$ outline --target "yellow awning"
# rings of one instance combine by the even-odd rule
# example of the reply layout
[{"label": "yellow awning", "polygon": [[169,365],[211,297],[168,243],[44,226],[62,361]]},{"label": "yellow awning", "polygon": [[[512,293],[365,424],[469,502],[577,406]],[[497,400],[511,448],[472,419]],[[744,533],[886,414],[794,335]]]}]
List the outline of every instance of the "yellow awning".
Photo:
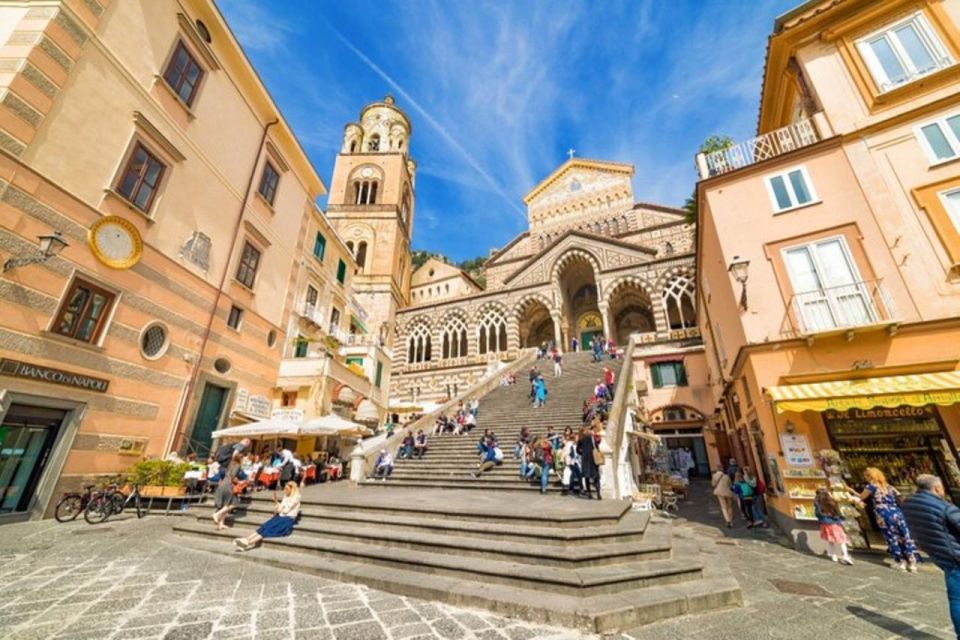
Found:
[{"label": "yellow awning", "polygon": [[874,407],[923,406],[931,404],[945,406],[960,403],[960,371],[920,374],[802,384],[769,387],[768,392],[775,404],[778,413],[811,410],[821,412],[829,410],[844,411],[851,409],[869,409]]}]

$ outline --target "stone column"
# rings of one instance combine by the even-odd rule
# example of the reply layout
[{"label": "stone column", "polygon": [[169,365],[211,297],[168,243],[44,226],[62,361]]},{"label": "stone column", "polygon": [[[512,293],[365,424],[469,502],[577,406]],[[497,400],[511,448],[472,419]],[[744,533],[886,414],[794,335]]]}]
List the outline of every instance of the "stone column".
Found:
[{"label": "stone column", "polygon": [[599,306],[599,310],[602,318],[604,336],[608,339],[611,337],[609,319],[608,315],[609,311],[609,304],[605,303],[601,303]]},{"label": "stone column", "polygon": [[560,322],[561,321],[560,314],[556,312],[551,312],[551,317],[553,321],[554,329],[554,339],[558,349],[562,354],[564,351],[564,345]]}]

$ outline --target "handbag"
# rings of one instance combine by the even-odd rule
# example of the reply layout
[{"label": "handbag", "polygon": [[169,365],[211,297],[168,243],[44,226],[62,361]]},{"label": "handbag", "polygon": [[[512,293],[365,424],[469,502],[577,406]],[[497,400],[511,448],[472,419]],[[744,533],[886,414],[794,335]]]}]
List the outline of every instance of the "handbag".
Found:
[{"label": "handbag", "polygon": [[592,453],[593,461],[595,465],[600,466],[604,464],[605,458],[603,452],[598,448],[594,448]]}]

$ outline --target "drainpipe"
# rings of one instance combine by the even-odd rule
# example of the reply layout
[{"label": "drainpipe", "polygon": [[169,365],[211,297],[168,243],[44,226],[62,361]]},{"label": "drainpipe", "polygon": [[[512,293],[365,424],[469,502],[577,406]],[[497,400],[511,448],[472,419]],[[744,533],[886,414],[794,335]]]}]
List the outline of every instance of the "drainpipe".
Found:
[{"label": "drainpipe", "polygon": [[185,400],[178,417],[171,449],[179,449],[182,444],[187,408],[190,404],[190,397],[195,390],[204,352],[208,343],[216,313],[223,295],[223,290],[229,273],[230,259],[235,251],[239,238],[245,211],[248,204],[257,167],[270,128],[277,124],[279,120],[275,118],[266,124],[263,129],[261,139],[248,178],[244,195],[235,225],[226,263],[224,267],[213,305],[210,312],[201,341],[198,355],[193,365],[190,378],[184,396]]}]

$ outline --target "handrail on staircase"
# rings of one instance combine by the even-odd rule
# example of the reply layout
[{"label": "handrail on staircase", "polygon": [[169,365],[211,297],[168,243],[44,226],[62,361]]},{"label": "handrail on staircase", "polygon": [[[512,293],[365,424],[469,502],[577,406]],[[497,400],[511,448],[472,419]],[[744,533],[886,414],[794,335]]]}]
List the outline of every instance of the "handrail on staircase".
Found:
[{"label": "handrail on staircase", "polygon": [[[381,449],[385,449],[394,457],[403,439],[399,435],[401,431],[409,430],[415,433],[420,429],[430,433],[437,417],[448,413],[457,407],[461,401],[465,403],[469,400],[480,399],[499,386],[501,378],[505,375],[518,372],[528,366],[536,360],[537,348],[532,348],[520,351],[520,356],[511,363],[482,378],[462,394],[452,399],[398,431],[395,437],[388,438],[385,433],[359,442],[351,454],[350,480],[355,483],[368,476]],[[481,405],[480,410],[482,415],[483,408]]]},{"label": "handrail on staircase", "polygon": [[635,482],[627,457],[629,450],[625,442],[626,436],[626,423],[629,418],[628,408],[634,373],[633,357],[636,341],[632,334],[623,355],[623,363],[618,374],[613,400],[609,411],[604,436],[604,443],[600,446],[606,457],[602,474],[602,487],[606,497],[619,499],[633,496]]}]

